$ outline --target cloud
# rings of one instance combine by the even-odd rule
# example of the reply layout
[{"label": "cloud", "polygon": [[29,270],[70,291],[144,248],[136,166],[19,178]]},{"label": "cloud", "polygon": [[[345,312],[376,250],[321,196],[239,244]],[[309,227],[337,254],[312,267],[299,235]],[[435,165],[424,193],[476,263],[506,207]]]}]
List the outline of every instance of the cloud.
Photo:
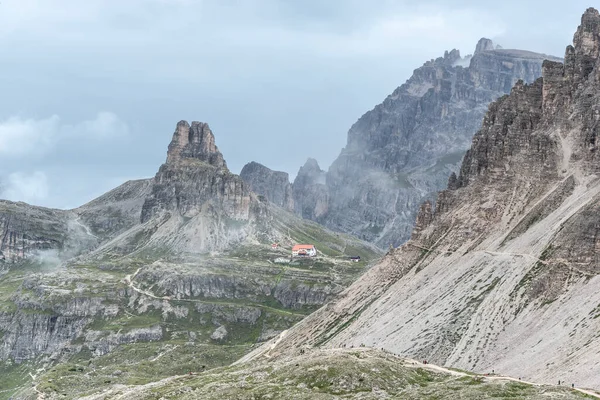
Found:
[{"label": "cloud", "polygon": [[48,197],[49,191],[48,179],[45,173],[41,171],[36,171],[32,173],[18,172],[11,173],[7,176],[3,185],[0,189],[0,196],[8,200],[15,201],[23,201],[29,203],[38,203],[45,200]]},{"label": "cloud", "polygon": [[44,153],[50,150],[55,140],[56,133],[59,129],[59,119],[56,115],[47,119],[37,120],[30,119],[24,120],[18,117],[12,117],[0,122],[0,155],[5,156],[17,157],[30,154],[35,154]]},{"label": "cloud", "polygon": [[128,135],[129,131],[128,125],[119,119],[113,112],[100,112],[94,119],[80,122],[75,124],[64,124],[57,114],[45,119],[25,119],[14,116],[4,120],[0,120],[0,156],[12,158],[20,158],[28,156],[37,156],[45,154],[53,150],[60,142],[73,139],[102,140]]},{"label": "cloud", "polygon": [[73,126],[64,126],[64,133],[65,137],[77,137],[92,138],[97,140],[101,140],[125,136],[129,134],[129,128],[127,124],[122,121],[114,114],[110,112],[99,112],[94,120],[84,121]]}]

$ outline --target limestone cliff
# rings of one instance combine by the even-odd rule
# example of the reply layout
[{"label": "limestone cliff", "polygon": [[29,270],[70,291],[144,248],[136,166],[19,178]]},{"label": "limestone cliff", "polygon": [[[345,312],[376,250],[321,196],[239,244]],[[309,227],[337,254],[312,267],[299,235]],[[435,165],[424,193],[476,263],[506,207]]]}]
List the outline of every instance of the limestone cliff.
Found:
[{"label": "limestone cliff", "polygon": [[224,249],[245,239],[255,227],[254,223],[267,212],[265,205],[260,203],[256,196],[240,178],[229,171],[222,155],[215,144],[214,135],[207,124],[194,121],[190,126],[185,120],[178,123],[168,150],[166,163],[161,166],[154,179],[151,192],[143,204],[140,221],[144,224],[155,223],[154,242],[164,246],[197,253]]},{"label": "limestone cliff", "polygon": [[60,259],[66,259],[75,256],[98,246],[98,240],[80,220],[76,212],[32,206],[21,202],[18,203],[0,200],[0,271],[4,265],[16,263],[29,259],[40,258],[47,259],[54,263],[60,262]]},{"label": "limestone cliff", "polygon": [[600,286],[600,189],[597,136],[600,106],[600,15],[596,9],[587,9],[570,47],[566,47],[565,64],[549,61],[543,63],[543,77],[530,84],[518,82],[509,94],[492,104],[463,161],[459,176],[451,179],[447,190],[440,192],[434,208],[428,204],[422,205],[411,240],[399,248],[390,251],[380,264],[370,270],[338,298],[300,323],[273,347],[265,346],[271,356],[292,351],[299,345],[335,347],[364,345],[387,349],[400,354],[454,367],[483,372],[493,370],[532,381],[553,383],[560,379],[581,386],[600,388],[599,374]]},{"label": "limestone cliff", "polygon": [[[450,174],[457,171],[461,160],[475,132],[480,128],[482,119],[490,102],[509,92],[517,80],[532,82],[541,75],[542,63],[545,58],[558,59],[527,51],[498,49],[489,39],[480,39],[473,55],[462,58],[458,50],[453,50],[415,70],[411,78],[372,110],[364,114],[349,130],[347,144],[327,172],[325,189],[316,181],[309,181],[300,175],[302,191],[295,191],[294,201],[302,206],[300,212],[304,217],[313,219],[334,230],[350,233],[385,248],[402,243],[408,239],[420,204],[426,199],[434,200],[436,192],[444,187]],[[315,202],[315,191],[320,200]]]},{"label": "limestone cliff", "polygon": [[142,207],[150,193],[152,189],[153,179],[141,179],[126,182],[118,187],[82,206],[74,210],[93,234],[102,239],[112,238],[138,224],[139,224]]},{"label": "limestone cliff", "polygon": [[319,167],[318,163],[315,159],[309,158],[303,167],[301,167],[293,184],[293,195],[295,203],[295,211],[304,218],[318,221],[322,217],[327,213],[328,209],[329,198],[326,183],[326,173]]},{"label": "limestone cliff", "polygon": [[243,167],[239,177],[248,184],[253,192],[264,197],[270,202],[289,211],[294,211],[294,204],[292,194],[292,187],[290,183],[288,173],[279,171],[274,171],[263,165],[256,162],[250,162]]}]

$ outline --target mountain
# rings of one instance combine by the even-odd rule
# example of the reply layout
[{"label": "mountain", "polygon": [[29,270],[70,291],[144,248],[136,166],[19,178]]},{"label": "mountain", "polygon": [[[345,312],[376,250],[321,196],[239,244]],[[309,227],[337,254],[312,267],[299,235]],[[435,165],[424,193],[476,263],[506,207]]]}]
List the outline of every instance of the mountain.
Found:
[{"label": "mountain", "polygon": [[[177,124],[164,162],[153,179],[130,181],[75,210],[52,210],[20,203],[0,201],[0,393],[0,399],[37,397],[31,387],[50,396],[78,397],[109,384],[144,383],[197,368],[197,363],[209,368],[229,364],[265,340],[278,335],[343,290],[382,253],[374,246],[343,234],[331,232],[316,223],[302,219],[253,193],[240,177],[230,172],[207,123],[182,121]],[[314,243],[319,255],[309,259],[290,259],[292,245],[299,243]],[[361,256],[361,262],[352,262],[348,256]]]},{"label": "mountain", "polygon": [[290,183],[288,173],[279,171],[274,171],[259,163],[255,162],[250,162],[243,167],[240,174],[240,178],[247,184],[253,192],[264,197],[270,202],[280,207],[289,211],[294,211],[294,203],[292,193],[292,187]]},{"label": "mountain", "polygon": [[435,206],[428,202],[422,205],[410,241],[390,253],[333,301],[302,321],[276,342],[262,348],[247,359],[258,358],[267,351],[270,358],[297,352],[299,346],[335,347],[370,346],[448,366],[482,372],[494,369],[500,373],[540,383],[571,382],[578,386],[600,388],[600,360],[598,356],[600,324],[600,238],[600,197],[598,124],[600,109],[600,13],[591,7],[584,13],[571,45],[566,48],[564,64],[545,60],[541,78],[530,84],[518,82],[509,95],[502,97],[491,105],[462,163],[459,174],[438,197]]},{"label": "mountain", "polygon": [[[532,82],[541,75],[543,59],[560,60],[554,57],[521,50],[498,49],[489,39],[480,39],[473,55],[462,58],[458,50],[447,52],[441,57],[427,62],[415,71],[405,84],[399,87],[380,104],[365,114],[350,128],[346,146],[324,175],[312,161],[303,167],[294,183],[294,200],[297,212],[336,231],[349,233],[384,248],[401,244],[409,238],[419,206],[425,199],[434,200],[436,192],[445,187],[449,174],[456,172],[474,134],[481,126],[481,121],[490,102],[509,92],[517,80]],[[303,173],[307,169],[312,172]]]},{"label": "mountain", "polygon": [[34,206],[21,202],[0,201],[0,270],[5,269],[10,265],[32,258],[41,258],[58,263],[95,248],[104,240],[112,238],[139,223],[141,209],[150,188],[152,180],[129,181],[98,198],[74,210],[60,210]]}]

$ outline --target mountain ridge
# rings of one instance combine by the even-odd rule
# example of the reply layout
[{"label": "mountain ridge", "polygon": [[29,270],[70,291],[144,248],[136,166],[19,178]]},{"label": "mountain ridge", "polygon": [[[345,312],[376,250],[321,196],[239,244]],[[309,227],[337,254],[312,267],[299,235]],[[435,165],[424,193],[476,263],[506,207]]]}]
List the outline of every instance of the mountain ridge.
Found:
[{"label": "mountain ridge", "polygon": [[491,101],[509,92],[519,78],[531,82],[541,75],[542,61],[546,58],[560,60],[555,57],[519,50],[497,49],[491,40],[483,38],[478,42],[474,55],[462,58],[458,50],[446,51],[443,57],[428,61],[414,71],[412,76],[381,103],[361,116],[349,130],[347,144],[326,173],[325,187],[304,177],[301,170],[298,175],[302,189],[294,192],[298,211],[303,217],[315,220],[333,230],[349,233],[385,248],[399,244],[408,239],[419,206],[425,199],[434,200],[436,192],[444,188],[449,174],[457,172],[461,160]]}]

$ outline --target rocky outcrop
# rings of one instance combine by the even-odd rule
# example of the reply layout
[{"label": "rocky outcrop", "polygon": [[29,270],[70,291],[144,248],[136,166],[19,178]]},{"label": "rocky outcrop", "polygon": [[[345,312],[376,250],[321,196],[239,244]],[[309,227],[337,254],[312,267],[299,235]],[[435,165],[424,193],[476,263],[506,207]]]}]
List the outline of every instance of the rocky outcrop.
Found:
[{"label": "rocky outcrop", "polygon": [[328,191],[326,184],[326,173],[319,167],[318,162],[310,157],[300,169],[293,183],[293,195],[296,213],[300,215],[304,218],[317,221],[327,213],[329,200]]},{"label": "rocky outcrop", "polygon": [[177,125],[171,142],[169,145],[167,155],[167,164],[175,164],[185,159],[193,159],[205,162],[217,168],[226,168],[226,164],[221,153],[216,146],[214,136],[208,125],[208,124],[196,121],[192,122],[191,127],[187,121],[180,121]]},{"label": "rocky outcrop", "polygon": [[98,246],[98,240],[85,224],[81,222],[75,212],[33,206],[20,202],[13,202],[0,200],[0,270],[3,264],[11,264],[26,260],[34,260],[44,263],[55,264]]},{"label": "rocky outcrop", "polygon": [[214,136],[207,124],[195,121],[190,125],[185,121],[179,121],[168,149],[166,163],[161,166],[154,180],[151,194],[146,200],[142,209],[141,219],[142,223],[163,212],[175,212],[184,217],[193,217],[200,214],[204,211],[223,211],[225,216],[235,219],[249,220],[251,198],[249,189],[240,179],[228,170],[222,155],[215,144]]},{"label": "rocky outcrop", "polygon": [[152,187],[152,179],[127,182],[102,196],[74,210],[59,210],[33,206],[20,202],[0,201],[0,264],[11,264],[26,260],[33,261],[44,264],[56,264],[95,248],[105,241],[139,224],[142,206]]},{"label": "rocky outcrop", "polygon": [[250,162],[243,167],[239,177],[249,185],[250,189],[255,193],[264,197],[270,202],[282,208],[292,212],[294,211],[294,203],[292,193],[292,187],[290,183],[288,173],[279,171],[274,171],[263,165],[256,162]]},{"label": "rocky outcrop", "polygon": [[89,227],[90,231],[99,238],[106,239],[112,238],[140,223],[139,222],[143,205],[146,199],[150,195],[153,184],[153,179],[142,179],[138,180],[128,181],[118,187],[82,206],[74,210],[85,225]]},{"label": "rocky outcrop", "polygon": [[[449,174],[458,172],[459,164],[474,134],[478,130],[489,103],[510,91],[518,79],[530,83],[540,76],[544,59],[559,59],[526,51],[496,48],[490,39],[480,39],[473,56],[461,57],[458,50],[453,50],[415,70],[411,78],[372,110],[363,115],[348,131],[348,143],[326,173],[326,187],[318,190],[320,202],[314,201],[313,191],[294,191],[296,206],[304,217],[313,219],[334,230],[350,233],[385,248],[402,243],[409,238],[419,205],[426,199],[434,200],[437,191],[445,187]],[[299,181],[298,186],[307,186]],[[307,192],[310,200],[305,199]]]},{"label": "rocky outcrop", "polygon": [[495,370],[530,381],[552,383],[558,378],[581,386],[600,387],[599,337],[600,233],[600,188],[595,138],[600,112],[600,16],[596,9],[588,9],[583,16],[572,45],[567,47],[564,65],[545,61],[543,77],[528,85],[518,81],[511,93],[492,104],[462,164],[459,177],[451,180],[452,186],[439,194],[434,210],[427,204],[422,206],[412,239],[399,248],[390,251],[386,257],[332,302],[301,322],[274,346],[266,345],[271,357],[293,350],[300,345],[321,345],[332,347],[366,345],[389,350],[399,354],[450,366],[477,371]]},{"label": "rocky outcrop", "polygon": [[[151,222],[155,227],[151,233],[155,243],[182,251],[198,253],[224,249],[245,239],[253,229],[252,223],[263,217],[266,212],[266,208],[251,191],[247,184],[228,170],[222,155],[215,144],[214,135],[206,123],[192,122],[191,126],[185,121],[180,121],[177,126],[168,150],[166,163],[161,166],[153,181],[151,193],[146,199],[142,208],[141,221],[144,225]],[[192,230],[195,232],[194,241],[188,240]]]}]

